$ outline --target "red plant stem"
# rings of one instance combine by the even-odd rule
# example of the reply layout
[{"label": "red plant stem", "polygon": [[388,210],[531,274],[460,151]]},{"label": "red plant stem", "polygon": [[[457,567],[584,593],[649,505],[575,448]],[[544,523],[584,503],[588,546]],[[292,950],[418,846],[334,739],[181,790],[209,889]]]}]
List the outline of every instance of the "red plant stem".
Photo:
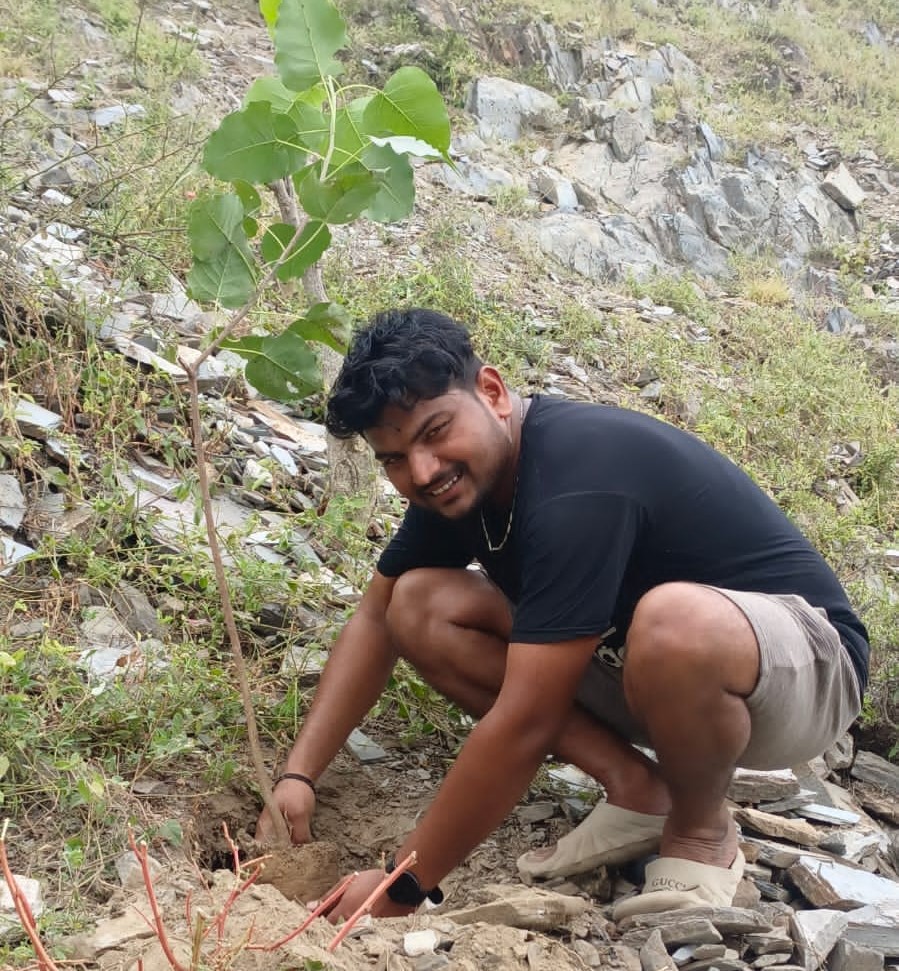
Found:
[{"label": "red plant stem", "polygon": [[166,958],[174,971],[187,971],[174,955],[167,937],[166,930],[159,910],[158,903],[149,870],[147,846],[143,844],[139,847],[135,840],[133,832],[129,828],[129,843],[140,865],[143,878],[154,920],[154,929]]},{"label": "red plant stem", "polygon": [[277,949],[290,941],[300,934],[317,918],[330,908],[343,894],[359,873],[353,873],[343,879],[331,893],[317,905],[299,927],[283,938],[271,944],[251,946],[249,949],[272,951]]},{"label": "red plant stem", "polygon": [[47,952],[40,938],[32,911],[12,872],[8,862],[5,837],[7,823],[4,823],[3,829],[0,835],[0,866],[21,923],[34,949],[40,971],[58,971],[58,967]]},{"label": "red plant stem", "polygon": [[401,862],[397,864],[394,870],[384,878],[354,913],[348,918],[343,926],[328,946],[327,951],[332,954],[350,931],[360,917],[369,912],[374,904],[399,877],[403,873],[416,863],[417,855],[414,851]]},{"label": "red plant stem", "polygon": [[214,924],[217,928],[217,937],[220,942],[224,934],[225,923],[232,907],[235,901],[255,883],[262,871],[262,866],[258,866],[250,876],[240,886],[235,888],[231,893],[215,919]]}]

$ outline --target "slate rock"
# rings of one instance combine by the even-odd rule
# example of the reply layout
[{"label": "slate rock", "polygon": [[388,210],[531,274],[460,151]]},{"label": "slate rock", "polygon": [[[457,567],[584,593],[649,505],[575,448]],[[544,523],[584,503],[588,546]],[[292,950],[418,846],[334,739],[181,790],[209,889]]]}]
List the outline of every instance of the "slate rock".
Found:
[{"label": "slate rock", "polygon": [[470,90],[466,108],[479,119],[479,132],[482,138],[512,142],[517,141],[526,129],[553,130],[560,127],[564,119],[564,112],[553,97],[532,87],[499,77],[484,77],[476,80]]},{"label": "slate rock", "polygon": [[[689,909],[689,920],[708,920],[720,934],[726,935],[770,932],[773,928],[770,922],[762,915],[756,911],[730,907],[702,907]],[[622,931],[629,932],[633,929],[641,930],[676,926],[685,920],[686,914],[675,911],[656,914],[637,915],[623,919],[618,925]]]},{"label": "slate rock", "polygon": [[440,936],[435,930],[429,928],[425,929],[407,932],[403,938],[403,951],[407,957],[416,957],[433,953],[440,941]]},{"label": "slate rock", "polygon": [[722,161],[726,152],[726,144],[714,131],[707,123],[703,121],[697,126],[699,134],[702,138],[711,161]]},{"label": "slate rock", "polygon": [[852,942],[876,950],[890,958],[899,959],[899,904],[889,902],[884,904],[868,905],[848,912],[849,924],[846,936]]},{"label": "slate rock", "polygon": [[443,184],[452,191],[479,200],[488,200],[494,198],[500,190],[511,188],[516,184],[515,178],[506,170],[496,166],[490,166],[482,163],[459,160],[454,168],[447,165],[438,166],[432,176],[434,180]]},{"label": "slate rock", "polygon": [[728,791],[728,797],[736,802],[754,804],[765,801],[778,800],[795,796],[800,792],[799,782],[792,769],[762,771],[739,768],[734,773]]},{"label": "slate rock", "polygon": [[113,609],[106,607],[89,607],[84,612],[84,619],[81,624],[79,639],[81,650],[78,663],[92,676],[101,679],[108,678],[122,672],[135,656],[136,643],[133,635],[121,621]]},{"label": "slate rock", "polygon": [[828,311],[824,318],[823,324],[825,329],[830,333],[835,334],[840,334],[846,332],[859,323],[858,317],[845,307],[841,306],[837,306]]},{"label": "slate rock", "polygon": [[870,752],[860,751],[857,755],[851,770],[852,777],[880,789],[888,791],[895,797],[899,797],[899,766],[892,763]]},{"label": "slate rock", "polygon": [[120,582],[109,594],[109,599],[119,618],[132,633],[160,639],[165,639],[165,629],[158,619],[156,611],[146,595],[138,588],[126,582]]},{"label": "slate rock", "polygon": [[570,944],[571,948],[589,968],[601,967],[602,961],[598,948],[593,944],[588,941],[580,939],[576,939]]},{"label": "slate rock", "polygon": [[498,886],[486,888],[498,898],[487,903],[448,913],[446,917],[457,924],[472,924],[480,921],[540,932],[558,931],[569,926],[572,920],[585,914],[590,908],[590,904],[580,897],[562,895],[552,891],[535,888],[520,889],[514,886]]},{"label": "slate rock", "polygon": [[814,971],[823,965],[834,946],[846,930],[849,922],[846,914],[838,911],[823,909],[824,910],[797,911],[791,921],[791,929],[802,962],[807,971]]},{"label": "slate rock", "polygon": [[357,728],[350,733],[345,746],[358,760],[364,764],[380,761],[387,757],[388,753],[379,745]]},{"label": "slate rock", "polygon": [[17,477],[9,474],[0,474],[0,527],[15,531],[19,529],[25,516],[26,508],[25,498],[23,494]]},{"label": "slate rock", "polygon": [[642,971],[675,971],[675,965],[664,944],[660,930],[656,927],[640,950],[640,958]]},{"label": "slate rock", "polygon": [[842,162],[837,168],[829,172],[821,184],[821,190],[832,199],[843,209],[849,212],[853,212],[860,207],[866,198],[866,194]]},{"label": "slate rock", "polygon": [[657,272],[664,272],[668,264],[659,251],[646,237],[638,220],[625,214],[616,214],[593,219],[574,213],[553,212],[537,222],[534,228],[527,227],[526,233],[534,232],[537,244],[542,251],[581,275],[598,282],[631,277],[644,281]]},{"label": "slate rock", "polygon": [[[0,878],[0,941],[15,941],[24,937],[25,933],[18,916],[9,887],[5,879]],[[44,909],[41,887],[39,881],[13,872],[15,883],[27,902],[34,917],[39,919]]]},{"label": "slate rock", "polygon": [[804,820],[799,820],[762,812],[756,809],[745,807],[734,811],[734,818],[742,826],[765,835],[781,839],[785,839],[803,846],[815,846],[819,841],[820,835],[817,829]]},{"label": "slate rock", "polygon": [[878,951],[855,944],[848,940],[843,939],[836,942],[828,960],[828,971],[883,971],[884,965],[884,956]]},{"label": "slate rock", "polygon": [[[127,850],[119,855],[115,861],[115,867],[121,886],[127,890],[143,888],[145,883],[141,865],[132,850]],[[147,865],[151,878],[155,883],[162,875],[165,869],[154,857],[147,855]]]},{"label": "slate rock", "polygon": [[646,135],[640,122],[629,111],[619,111],[612,120],[610,130],[609,141],[612,152],[620,162],[627,162],[633,157],[637,150],[646,140]]},{"label": "slate rock", "polygon": [[579,204],[577,193],[571,181],[563,177],[560,173],[548,168],[541,168],[536,174],[536,183],[537,189],[541,196],[561,210],[575,210]]},{"label": "slate rock", "polygon": [[748,934],[744,939],[752,953],[759,956],[772,954],[787,955],[793,954],[794,942],[784,929],[761,934]]},{"label": "slate rock", "polygon": [[125,103],[98,109],[90,113],[90,121],[100,129],[123,123],[128,117],[142,117],[146,115],[146,110],[143,106],[138,104]]},{"label": "slate rock", "polygon": [[555,805],[551,802],[544,801],[517,807],[515,810],[516,817],[523,823],[537,823],[542,822],[551,818],[555,815]]},{"label": "slate rock", "polygon": [[9,573],[15,564],[34,554],[35,550],[27,545],[20,543],[5,535],[0,534],[0,575],[4,575]]},{"label": "slate rock", "polygon": [[788,875],[803,895],[816,907],[837,909],[845,911],[869,905],[880,905],[899,908],[899,884],[859,868],[855,868],[829,860],[822,860],[804,855],[788,869]]},{"label": "slate rock", "polygon": [[31,504],[26,533],[30,542],[38,543],[43,536],[53,537],[57,540],[64,540],[73,535],[85,536],[90,525],[96,518],[93,507],[88,503],[60,492],[51,492],[47,491]]},{"label": "slate rock", "polygon": [[62,423],[62,417],[55,413],[32,402],[20,399],[16,402],[14,415],[19,431],[28,438],[44,439],[51,433],[59,428]]}]

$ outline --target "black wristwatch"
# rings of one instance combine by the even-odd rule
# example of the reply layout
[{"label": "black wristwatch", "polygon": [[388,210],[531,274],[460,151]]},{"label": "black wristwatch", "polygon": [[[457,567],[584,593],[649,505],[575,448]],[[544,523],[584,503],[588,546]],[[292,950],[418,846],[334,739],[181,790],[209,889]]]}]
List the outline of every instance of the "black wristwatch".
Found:
[{"label": "black wristwatch", "polygon": [[[443,902],[444,896],[439,886],[429,890],[424,890],[415,874],[410,870],[406,870],[387,888],[386,893],[390,900],[400,905],[417,907],[427,899],[436,905]],[[385,871],[388,875],[396,869],[395,857],[391,857],[387,863]]]}]

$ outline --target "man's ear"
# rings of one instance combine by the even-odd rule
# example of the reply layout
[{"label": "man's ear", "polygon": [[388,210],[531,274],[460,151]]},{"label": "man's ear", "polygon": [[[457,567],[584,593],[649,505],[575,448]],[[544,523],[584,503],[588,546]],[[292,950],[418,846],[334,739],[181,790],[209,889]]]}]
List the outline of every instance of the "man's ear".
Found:
[{"label": "man's ear", "polygon": [[502,420],[506,419],[512,414],[512,404],[510,394],[500,373],[493,367],[489,365],[483,365],[476,375],[475,386],[476,393],[483,398],[493,413]]}]

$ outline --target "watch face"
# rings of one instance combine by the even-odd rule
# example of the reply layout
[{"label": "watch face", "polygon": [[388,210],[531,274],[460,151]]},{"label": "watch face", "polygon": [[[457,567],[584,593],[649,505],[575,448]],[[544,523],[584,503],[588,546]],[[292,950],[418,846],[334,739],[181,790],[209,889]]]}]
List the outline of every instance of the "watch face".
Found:
[{"label": "watch face", "polygon": [[389,899],[396,903],[409,906],[418,906],[423,902],[426,896],[422,890],[416,877],[412,873],[405,871],[388,888],[386,892]]}]

